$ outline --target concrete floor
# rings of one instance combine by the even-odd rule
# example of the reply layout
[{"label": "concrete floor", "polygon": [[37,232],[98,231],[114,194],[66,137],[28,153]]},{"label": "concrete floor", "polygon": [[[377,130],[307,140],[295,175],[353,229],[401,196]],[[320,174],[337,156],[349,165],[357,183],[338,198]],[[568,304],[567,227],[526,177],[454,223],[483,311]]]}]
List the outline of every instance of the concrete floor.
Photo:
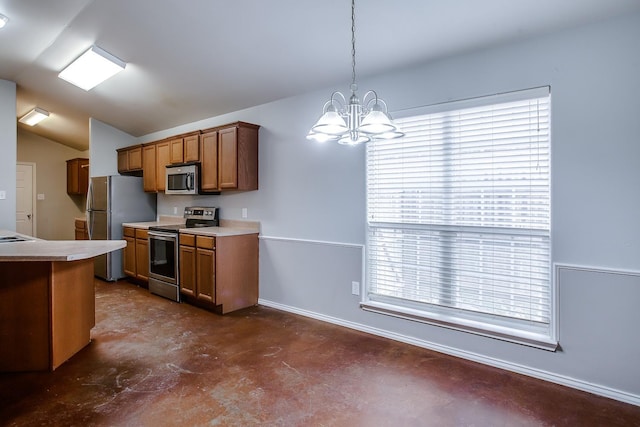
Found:
[{"label": "concrete floor", "polygon": [[96,326],[92,331],[92,343],[52,373],[0,374],[0,426],[255,426],[640,426],[640,408],[408,345],[259,306],[221,317],[195,307],[165,300],[126,282],[107,283],[96,280]]}]

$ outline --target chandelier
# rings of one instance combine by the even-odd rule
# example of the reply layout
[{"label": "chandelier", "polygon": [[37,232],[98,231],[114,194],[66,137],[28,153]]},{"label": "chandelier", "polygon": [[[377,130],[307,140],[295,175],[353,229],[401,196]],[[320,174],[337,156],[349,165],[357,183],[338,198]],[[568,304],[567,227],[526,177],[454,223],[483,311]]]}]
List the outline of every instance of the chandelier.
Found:
[{"label": "chandelier", "polygon": [[370,90],[363,96],[362,104],[357,96],[355,46],[355,0],[352,0],[351,7],[352,81],[350,88],[351,94],[348,103],[345,96],[339,91],[333,92],[330,98],[324,105],[322,115],[308,133],[307,138],[318,142],[335,141],[341,144],[354,145],[368,142],[375,139],[391,139],[405,136],[392,121],[387,109],[385,101],[378,97],[376,91]]}]

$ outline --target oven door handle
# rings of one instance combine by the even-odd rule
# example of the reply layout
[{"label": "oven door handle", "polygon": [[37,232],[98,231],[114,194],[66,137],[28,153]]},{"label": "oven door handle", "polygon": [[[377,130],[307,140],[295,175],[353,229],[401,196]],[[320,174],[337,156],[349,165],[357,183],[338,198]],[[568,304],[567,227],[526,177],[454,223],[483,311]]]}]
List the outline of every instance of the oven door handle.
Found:
[{"label": "oven door handle", "polygon": [[149,238],[154,238],[158,240],[171,241],[177,241],[178,239],[178,234],[172,233],[166,233],[158,231],[151,231],[147,234]]}]

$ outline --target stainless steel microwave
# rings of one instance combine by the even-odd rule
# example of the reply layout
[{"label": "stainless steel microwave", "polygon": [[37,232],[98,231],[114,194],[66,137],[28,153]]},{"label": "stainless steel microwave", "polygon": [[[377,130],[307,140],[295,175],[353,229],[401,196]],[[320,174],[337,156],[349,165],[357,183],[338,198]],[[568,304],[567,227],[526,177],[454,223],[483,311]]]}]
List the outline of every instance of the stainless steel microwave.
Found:
[{"label": "stainless steel microwave", "polygon": [[180,165],[170,165],[166,166],[166,179],[165,194],[198,194],[198,164],[182,164]]}]

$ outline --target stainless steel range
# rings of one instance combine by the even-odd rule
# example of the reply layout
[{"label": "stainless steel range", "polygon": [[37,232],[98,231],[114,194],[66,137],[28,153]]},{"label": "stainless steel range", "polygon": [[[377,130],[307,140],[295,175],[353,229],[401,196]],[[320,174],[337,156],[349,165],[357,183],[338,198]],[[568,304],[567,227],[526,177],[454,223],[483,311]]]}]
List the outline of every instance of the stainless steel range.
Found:
[{"label": "stainless steel range", "polygon": [[186,207],[184,211],[185,224],[162,225],[149,227],[149,288],[150,292],[175,301],[180,301],[179,246],[179,229],[201,227],[219,226],[219,209],[214,207]]}]

